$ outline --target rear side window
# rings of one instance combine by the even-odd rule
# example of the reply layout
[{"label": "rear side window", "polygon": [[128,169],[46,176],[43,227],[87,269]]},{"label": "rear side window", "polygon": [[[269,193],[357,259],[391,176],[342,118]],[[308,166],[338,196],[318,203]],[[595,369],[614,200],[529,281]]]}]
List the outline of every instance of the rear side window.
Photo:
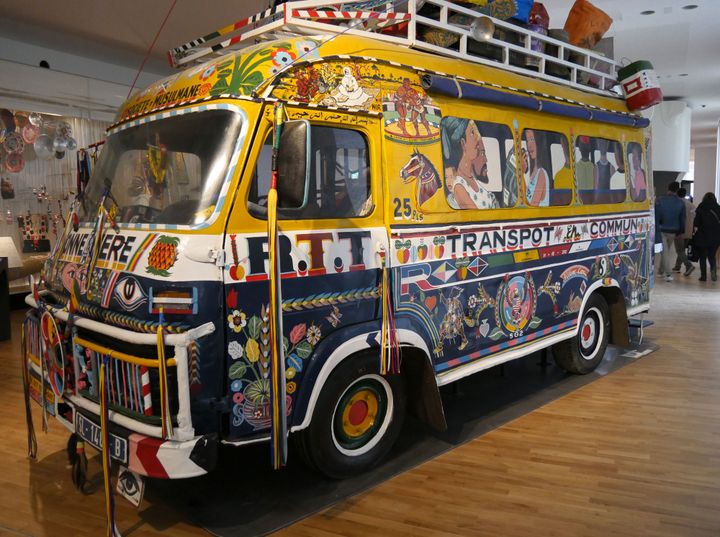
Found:
[{"label": "rear side window", "polygon": [[575,174],[580,202],[584,204],[595,204],[622,203],[626,197],[625,162],[621,143],[610,139],[586,136],[579,136],[576,141],[575,148]]},{"label": "rear side window", "polygon": [[572,196],[572,185],[573,175],[570,165],[569,144],[565,135],[558,132],[533,129],[524,129],[522,137],[521,159],[527,203],[531,206],[559,206],[571,204]]},{"label": "rear side window", "polygon": [[647,192],[646,174],[645,171],[646,167],[644,163],[641,143],[631,142],[627,146],[627,172],[629,180],[631,200],[637,202],[646,200]]},{"label": "rear side window", "polygon": [[454,117],[444,117],[441,123],[443,158],[446,196],[449,205],[455,209],[485,209],[513,207],[517,204],[518,188],[514,146],[511,130],[507,125]]},{"label": "rear side window", "polygon": [[[369,158],[367,141],[361,133],[348,129],[318,126],[311,126],[310,184],[308,202],[304,208],[285,211],[279,209],[278,214],[281,219],[319,219],[360,217],[367,216],[372,210],[373,204],[370,186]],[[248,200],[248,207],[251,214],[264,219],[267,215],[267,198],[271,176],[272,148],[272,134],[268,134],[257,160]]]}]

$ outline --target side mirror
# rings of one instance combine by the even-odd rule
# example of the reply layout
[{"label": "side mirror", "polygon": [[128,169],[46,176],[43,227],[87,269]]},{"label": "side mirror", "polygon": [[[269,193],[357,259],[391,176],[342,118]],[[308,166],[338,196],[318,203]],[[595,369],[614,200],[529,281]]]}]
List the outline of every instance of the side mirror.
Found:
[{"label": "side mirror", "polygon": [[278,209],[302,209],[307,205],[309,192],[310,158],[311,149],[310,125],[307,120],[295,120],[284,123],[280,139],[277,164],[278,176],[277,190],[278,194]]}]

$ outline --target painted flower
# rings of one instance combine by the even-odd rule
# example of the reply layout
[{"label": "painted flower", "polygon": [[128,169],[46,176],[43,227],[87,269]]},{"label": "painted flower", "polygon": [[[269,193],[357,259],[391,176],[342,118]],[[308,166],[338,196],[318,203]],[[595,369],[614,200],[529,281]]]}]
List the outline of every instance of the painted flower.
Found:
[{"label": "painted flower", "polygon": [[246,318],[246,314],[238,310],[233,310],[233,312],[229,315],[227,317],[229,327],[236,333],[240,333],[247,323]]},{"label": "painted flower", "polygon": [[476,295],[470,295],[468,298],[468,307],[471,308],[475,308],[477,305],[478,300],[477,299]]},{"label": "painted flower", "polygon": [[307,329],[306,324],[302,323],[294,326],[290,333],[289,339],[294,346],[299,342],[305,337]]},{"label": "painted flower", "polygon": [[322,336],[320,328],[316,325],[312,324],[307,331],[307,340],[313,347],[318,344]]},{"label": "painted flower", "polygon": [[228,352],[233,359],[235,360],[239,359],[243,357],[244,351],[243,346],[237,341],[231,341],[228,346]]},{"label": "painted flower", "polygon": [[216,68],[216,65],[213,65],[209,67],[201,74],[200,79],[204,81],[211,77],[215,72]]},{"label": "painted flower", "polygon": [[303,60],[307,60],[314,59],[319,57],[318,43],[311,40],[300,40],[295,43],[296,52],[300,58],[301,56]]},{"label": "painted flower", "polygon": [[281,67],[285,67],[294,61],[297,57],[295,52],[288,50],[284,48],[277,48],[272,54],[272,58],[274,65]]}]

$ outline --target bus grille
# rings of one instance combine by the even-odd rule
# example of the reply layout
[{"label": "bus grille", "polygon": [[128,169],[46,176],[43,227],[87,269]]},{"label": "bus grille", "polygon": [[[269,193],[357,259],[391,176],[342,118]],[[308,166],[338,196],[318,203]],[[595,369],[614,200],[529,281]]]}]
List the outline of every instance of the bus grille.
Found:
[{"label": "bus grille", "polygon": [[[137,420],[155,425],[161,424],[160,403],[159,369],[135,364],[110,356],[106,365],[109,408]],[[75,355],[79,363],[80,374],[78,380],[78,394],[99,404],[99,374],[101,361],[105,355],[94,350],[76,344]],[[178,409],[178,392],[176,367],[167,367],[167,383],[171,416],[176,416]],[[132,353],[141,357],[156,357],[156,347],[142,346],[144,352]],[[108,345],[107,338],[101,343],[111,348],[121,349],[129,354],[128,347],[140,347],[117,341],[117,346]],[[90,340],[86,331],[82,336]]]}]

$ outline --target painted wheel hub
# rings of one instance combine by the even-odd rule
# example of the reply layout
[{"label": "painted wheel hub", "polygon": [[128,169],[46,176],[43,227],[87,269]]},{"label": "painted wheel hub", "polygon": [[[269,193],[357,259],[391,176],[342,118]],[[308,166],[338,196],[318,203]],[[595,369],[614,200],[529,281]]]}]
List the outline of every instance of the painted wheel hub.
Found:
[{"label": "painted wheel hub", "polygon": [[589,315],[584,321],[580,331],[580,339],[581,347],[584,353],[592,351],[596,343],[597,335],[597,322],[595,318]]},{"label": "painted wheel hub", "polygon": [[345,449],[359,449],[374,437],[383,421],[387,410],[387,400],[383,388],[374,381],[369,379],[351,386],[343,395],[339,402],[335,413],[333,427],[337,442]]}]

